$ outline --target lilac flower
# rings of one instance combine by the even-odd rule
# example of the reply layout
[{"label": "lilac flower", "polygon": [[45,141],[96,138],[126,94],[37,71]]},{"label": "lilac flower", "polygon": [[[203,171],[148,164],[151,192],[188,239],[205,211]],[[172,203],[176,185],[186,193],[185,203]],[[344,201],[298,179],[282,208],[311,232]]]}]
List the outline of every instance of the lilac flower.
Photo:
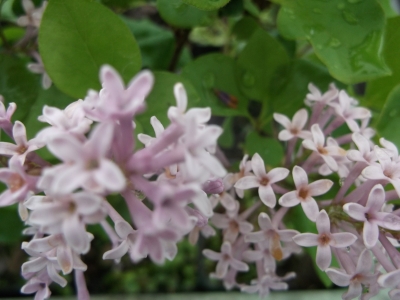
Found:
[{"label": "lilac flower", "polygon": [[224,192],[224,183],[222,179],[220,178],[211,178],[202,184],[202,190],[208,194],[219,194]]},{"label": "lilac flower", "polygon": [[154,82],[154,76],[148,71],[142,71],[135,76],[125,88],[124,86],[124,82],[117,72],[110,65],[103,65],[100,71],[100,78],[103,88],[98,95],[95,91],[89,92],[87,97],[84,101],[84,108],[87,116],[96,121],[113,121],[113,122],[119,118],[130,118],[139,112],[143,111],[145,104],[144,100],[150,92]]},{"label": "lilac flower", "polygon": [[252,232],[245,235],[245,242],[255,243],[268,242],[269,246],[269,251],[275,259],[279,261],[283,258],[283,252],[279,241],[292,241],[292,238],[297,234],[299,234],[299,232],[295,230],[279,230],[273,226],[271,221],[269,217],[266,213],[260,213],[258,217],[258,223],[261,230],[262,231]]},{"label": "lilac flower", "polygon": [[371,273],[373,264],[372,257],[370,253],[367,249],[363,249],[365,250],[360,254],[355,271],[351,274],[347,274],[340,270],[332,268],[328,268],[326,272],[330,279],[337,285],[342,287],[349,286],[349,290],[341,297],[345,300],[349,300],[361,296],[362,292],[362,285],[368,287],[376,284],[378,273],[373,274]]},{"label": "lilac flower", "polygon": [[59,158],[64,161],[64,164],[53,168],[45,169],[42,177],[39,182],[39,186],[51,192],[51,194],[65,194],[70,192],[81,186],[90,191],[101,192],[105,190],[114,191],[121,191],[125,186],[125,178],[119,167],[106,157],[110,149],[113,136],[113,128],[111,124],[102,123],[95,128],[92,133],[89,140],[83,144],[73,137],[68,135],[55,138],[48,142],[48,146],[51,152]]},{"label": "lilac flower", "polygon": [[375,162],[377,161],[377,157],[374,151],[371,151],[371,149],[369,140],[359,133],[353,133],[352,138],[352,139],[357,146],[359,150],[348,150],[347,153],[347,158],[353,161],[365,162],[366,164],[371,165]]},{"label": "lilac flower", "polygon": [[49,89],[52,84],[52,81],[48,74],[47,74],[43,64],[42,60],[40,56],[37,52],[34,52],[33,55],[37,62],[35,63],[29,63],[27,66],[28,69],[33,73],[38,74],[42,74],[42,86],[45,90]]},{"label": "lilac flower", "polygon": [[[16,109],[16,104],[14,103],[10,103],[6,111],[6,109],[4,105],[4,100],[3,96],[0,95],[0,126],[2,129],[7,128],[11,126],[11,119]],[[11,131],[6,133],[11,133]]]},{"label": "lilac flower", "polygon": [[318,124],[313,124],[311,128],[313,139],[307,139],[302,142],[302,145],[306,148],[313,151],[319,155],[331,169],[332,171],[336,172],[338,169],[338,165],[333,156],[345,156],[345,151],[339,147],[335,146],[324,146],[325,142],[325,137],[323,133]]},{"label": "lilac flower", "polygon": [[400,269],[396,269],[398,270],[395,270],[379,276],[378,281],[379,285],[386,288],[389,287],[396,287],[399,283],[400,285]]},{"label": "lilac flower", "polygon": [[270,250],[270,244],[269,240],[267,240],[257,244],[256,247],[257,250],[247,250],[243,252],[243,259],[248,262],[252,262],[263,261],[263,267],[266,273],[267,272],[274,272],[276,269],[276,261],[273,255]]},{"label": "lilac flower", "polygon": [[215,226],[220,229],[224,229],[224,240],[233,243],[235,242],[239,234],[239,233],[246,234],[253,230],[253,225],[243,219],[243,216],[237,214],[240,207],[239,203],[237,200],[235,204],[235,209],[231,211],[226,211],[226,214],[222,214],[216,213],[212,216],[211,221]]},{"label": "lilac flower", "polygon": [[316,264],[320,269],[324,271],[330,266],[331,260],[331,251],[330,247],[341,248],[346,247],[352,244],[356,241],[357,237],[353,234],[349,233],[330,233],[330,220],[328,215],[325,210],[321,210],[316,220],[318,234],[309,233],[305,233],[297,235],[292,239],[299,245],[305,247],[317,246]]},{"label": "lilac flower", "polygon": [[280,123],[285,129],[279,132],[278,139],[282,141],[286,141],[290,140],[295,137],[299,137],[303,139],[310,139],[312,134],[308,131],[303,130],[303,129],[307,122],[308,114],[306,109],[302,109],[297,111],[293,117],[293,119],[291,122],[284,114],[274,113],[273,116],[276,122]]},{"label": "lilac flower", "polygon": [[293,177],[296,188],[296,191],[292,191],[285,194],[279,199],[279,205],[287,207],[292,207],[300,203],[306,215],[314,223],[319,213],[319,209],[316,200],[311,196],[317,196],[321,195],[325,193],[330,189],[333,184],[331,180],[324,179],[315,181],[315,182],[308,184],[308,178],[307,174],[301,167],[295,166],[293,169]]},{"label": "lilac flower", "polygon": [[392,160],[391,156],[386,151],[382,149],[377,146],[375,146],[374,150],[379,160],[379,164],[369,166],[364,169],[362,173],[363,176],[368,179],[389,181],[394,187],[399,196],[400,194],[400,162],[396,161],[397,160]]},{"label": "lilac flower", "polygon": [[354,99],[350,98],[344,90],[339,92],[339,103],[332,103],[329,105],[335,108],[336,114],[340,116],[346,122],[348,126],[353,132],[357,132],[360,130],[359,126],[355,120],[358,119],[365,119],[371,117],[371,113],[368,109],[361,107],[356,107],[352,106]]},{"label": "lilac flower", "polygon": [[219,253],[213,251],[208,249],[203,250],[203,255],[210,259],[218,262],[215,274],[216,278],[223,278],[226,276],[229,266],[236,270],[245,272],[249,269],[248,265],[234,258],[232,252],[232,247],[230,242],[226,241],[221,245],[221,252]]},{"label": "lilac flower", "polygon": [[[248,161],[248,156],[246,153],[240,163],[239,168],[239,172],[234,174],[230,173],[226,175],[224,179],[224,183],[226,190],[229,190],[237,181],[245,176],[253,175],[251,173],[252,168],[251,163],[251,161]],[[243,198],[244,194],[244,190],[235,187],[236,194],[237,194],[239,198]]]},{"label": "lilac flower", "polygon": [[35,8],[34,3],[30,0],[22,0],[22,5],[26,15],[24,16],[19,17],[17,21],[17,24],[22,27],[32,26],[38,28],[39,28],[42,17],[42,16],[47,5],[47,1],[44,1],[41,7],[39,8]]},{"label": "lilac flower", "polygon": [[373,187],[370,193],[365,207],[357,203],[348,203],[343,206],[344,211],[351,217],[356,220],[364,222],[363,233],[363,237],[364,243],[367,248],[372,248],[377,243],[379,235],[379,226],[385,228],[393,230],[400,230],[400,217],[391,213],[381,212],[382,207],[385,201],[385,192],[382,185],[378,184]]},{"label": "lilac flower", "polygon": [[318,103],[322,105],[326,105],[337,98],[338,92],[337,88],[332,84],[329,86],[329,90],[325,93],[321,94],[320,90],[314,85],[311,82],[308,86],[308,88],[311,93],[307,94],[306,97],[305,103],[309,106],[313,106],[314,104]]},{"label": "lilac flower", "polygon": [[57,197],[52,201],[47,196],[36,196],[32,197],[27,201],[26,206],[33,210],[30,216],[29,221],[34,224],[42,226],[44,232],[51,233],[63,233],[66,241],[70,247],[79,253],[86,253],[90,247],[90,238],[87,233],[85,227],[85,223],[93,224],[101,221],[105,216],[105,209],[103,205],[103,199],[99,196],[86,192],[78,192],[78,193]]},{"label": "lilac flower", "polygon": [[41,300],[49,298],[51,294],[51,292],[48,286],[49,286],[51,282],[50,278],[44,280],[39,278],[36,276],[30,279],[21,289],[21,293],[26,294],[30,294],[35,293],[35,300]]},{"label": "lilac flower", "polygon": [[13,127],[12,133],[16,144],[13,144],[5,142],[0,142],[0,154],[14,157],[18,158],[22,164],[23,164],[28,153],[34,151],[43,147],[44,143],[36,139],[27,140],[26,132],[26,128],[20,121],[16,121]]},{"label": "lilac flower", "polygon": [[177,83],[174,87],[174,94],[176,99],[177,107],[170,107],[168,110],[168,116],[171,121],[176,121],[184,124],[193,119],[196,124],[203,124],[209,121],[211,117],[211,108],[192,108],[187,111],[187,96],[186,91],[182,83]]},{"label": "lilac flower", "polygon": [[138,139],[147,147],[157,138],[158,138],[165,129],[161,122],[154,116],[153,115],[150,119],[150,122],[154,130],[155,134],[155,138],[145,134],[138,134]]},{"label": "lilac flower", "polygon": [[288,176],[289,172],[286,168],[273,168],[270,172],[266,173],[264,162],[258,153],[253,155],[251,163],[252,163],[252,168],[255,175],[246,176],[240,179],[236,182],[235,187],[241,189],[248,189],[258,187],[258,191],[261,201],[266,205],[271,208],[275,207],[276,203],[276,197],[271,184],[275,183],[282,180]]},{"label": "lilac flower", "polygon": [[261,298],[267,297],[271,290],[287,290],[289,285],[282,280],[287,280],[295,277],[295,274],[292,272],[287,274],[283,277],[278,277],[277,275],[269,273],[264,275],[260,278],[252,281],[250,286],[246,285],[241,285],[241,291],[248,293],[258,293]]}]

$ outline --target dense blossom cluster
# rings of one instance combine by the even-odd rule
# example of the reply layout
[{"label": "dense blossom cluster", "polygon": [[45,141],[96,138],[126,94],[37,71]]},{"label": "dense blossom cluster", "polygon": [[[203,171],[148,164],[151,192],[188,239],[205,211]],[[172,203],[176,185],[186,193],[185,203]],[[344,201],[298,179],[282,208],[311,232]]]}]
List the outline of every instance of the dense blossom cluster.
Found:
[{"label": "dense blossom cluster", "polygon": [[[311,83],[305,102],[311,109],[311,118],[306,108],[295,113],[291,121],[286,115],[275,113],[274,118],[283,128],[277,137],[286,145],[285,168],[273,168],[267,172],[263,159],[256,153],[249,162],[246,155],[241,163],[239,173],[228,174],[223,178],[224,192],[219,195],[222,213],[215,213],[209,222],[215,227],[223,230],[223,242],[220,253],[207,249],[202,252],[205,256],[218,262],[215,272],[211,276],[222,280],[227,289],[238,287],[244,292],[257,293],[262,297],[267,296],[271,290],[284,290],[289,287],[285,281],[295,276],[292,272],[281,278],[276,273],[277,262],[301,251],[300,247],[317,247],[316,264],[336,285],[349,288],[343,295],[343,299],[369,299],[376,295],[381,288],[392,288],[389,295],[392,300],[400,298],[400,254],[397,249],[400,236],[400,211],[387,202],[400,198],[400,161],[398,151],[395,145],[381,137],[380,145],[374,145],[371,139],[375,132],[367,126],[372,115],[367,109],[357,106],[358,102],[332,84],[327,92],[323,94]],[[285,227],[284,219],[292,207],[300,205],[307,218],[316,225],[316,232],[301,232]],[[258,199],[241,213],[240,200],[244,195],[243,190],[258,188]],[[237,273],[249,271],[249,263],[255,263],[257,276],[249,285],[235,281]],[[326,200],[316,201],[313,197],[323,195],[331,190],[330,196]],[[330,175],[341,179],[336,185],[331,179],[318,179]],[[255,214],[259,214],[257,224],[251,224]],[[332,257],[336,258],[339,266],[332,266]],[[309,178],[317,179],[311,182]],[[292,225],[297,220],[291,220]]]},{"label": "dense blossom cluster", "polygon": [[[108,65],[100,70],[101,92],[89,91],[86,98],[72,103],[63,110],[45,105],[39,120],[48,124],[32,140],[27,139],[25,126],[20,121],[10,121],[17,105],[11,103],[7,110],[0,101],[0,126],[15,143],[0,142],[0,154],[8,158],[8,168],[0,168],[0,180],[9,187],[0,195],[0,206],[18,204],[20,216],[27,226],[24,233],[32,238],[21,246],[30,258],[22,267],[22,274],[27,282],[22,288],[23,293],[35,293],[35,299],[44,299],[50,296],[49,284],[54,282],[64,287],[68,283],[63,276],[74,271],[79,299],[89,298],[83,274],[87,267],[80,257],[89,251],[93,235],[86,230],[87,224],[100,224],[110,238],[111,248],[102,258],[118,261],[127,253],[134,263],[148,257],[157,264],[173,259],[177,252],[177,243],[187,236],[191,243],[196,243],[201,232],[206,238],[216,234],[215,228],[221,229],[223,239],[219,253],[206,248],[202,254],[218,263],[212,277],[222,280],[227,289],[238,287],[244,292],[267,296],[271,290],[284,290],[288,288],[286,281],[294,277],[294,272],[281,277],[276,274],[277,262],[301,251],[301,247],[317,247],[316,264],[336,285],[349,287],[342,299],[368,299],[377,294],[381,287],[391,287],[390,299],[400,299],[400,254],[397,250],[400,227],[399,211],[386,202],[400,198],[400,161],[397,149],[393,144],[382,138],[379,146],[372,143],[373,130],[367,127],[371,114],[367,109],[356,106],[357,101],[331,84],[329,91],[323,94],[311,84],[305,101],[311,107],[311,118],[306,109],[299,110],[292,119],[280,114],[274,114],[274,118],[283,128],[278,138],[287,144],[284,166],[267,170],[261,156],[256,153],[251,159],[245,154],[237,173],[228,173],[216,157],[217,140],[223,129],[215,125],[206,125],[212,115],[209,108],[187,108],[188,101],[184,86],[179,83],[173,87],[177,105],[166,112],[171,123],[166,128],[155,116],[150,119],[156,137],[143,134],[137,136],[143,147],[135,144],[135,117],[146,109],[146,98],[153,86],[154,76],[148,71],[141,72],[125,87],[118,73]],[[300,204],[306,218],[316,224],[316,232],[301,232],[285,227],[284,218],[291,208]],[[131,219],[126,221],[105,197],[118,193],[125,200]],[[41,159],[34,151],[45,146],[61,161],[54,166]],[[257,277],[248,284],[236,281],[238,272],[247,272],[251,263],[255,264]],[[250,206],[244,207],[245,190],[256,189],[257,196]],[[328,179],[317,179],[337,172],[342,181],[340,185]],[[333,189],[337,191],[328,199],[317,202],[314,197],[323,195]],[[349,132],[341,136],[332,134],[345,123]],[[333,255],[340,266],[331,267]]]}]

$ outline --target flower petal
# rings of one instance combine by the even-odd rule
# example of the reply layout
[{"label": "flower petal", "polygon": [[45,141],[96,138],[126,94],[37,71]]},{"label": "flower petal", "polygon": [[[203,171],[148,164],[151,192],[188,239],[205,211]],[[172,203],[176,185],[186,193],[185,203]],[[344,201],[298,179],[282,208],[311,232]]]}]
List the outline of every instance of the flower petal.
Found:
[{"label": "flower petal", "polygon": [[333,283],[339,286],[344,287],[349,285],[352,276],[348,274],[346,274],[336,269],[330,268],[329,267],[326,271],[326,273]]},{"label": "flower petal", "polygon": [[333,233],[331,236],[330,246],[337,248],[341,248],[346,247],[351,245],[357,240],[357,236],[351,233],[343,232],[341,233]]},{"label": "flower petal", "polygon": [[328,215],[325,210],[321,210],[316,220],[316,224],[319,234],[328,233],[330,234],[330,220]]},{"label": "flower petal", "polygon": [[274,192],[271,186],[269,185],[265,186],[261,185],[258,190],[259,196],[261,201],[267,206],[271,208],[275,207],[276,203],[276,197]]},{"label": "flower petal", "polygon": [[317,266],[323,271],[324,271],[330,266],[332,257],[331,256],[331,249],[329,245],[325,246],[319,246],[317,247],[316,262]]},{"label": "flower petal", "polygon": [[317,196],[325,194],[328,190],[329,191],[333,184],[334,183],[330,180],[324,179],[320,180],[318,180],[309,184],[308,188],[311,196]]},{"label": "flower petal", "polygon": [[244,189],[248,189],[253,188],[261,186],[260,185],[258,178],[255,176],[246,176],[238,180],[234,186],[235,188]]},{"label": "flower petal", "polygon": [[319,243],[317,234],[309,233],[301,233],[303,234],[299,234],[293,237],[294,242],[299,245],[305,247],[317,246]]},{"label": "flower petal", "polygon": [[252,158],[251,163],[254,174],[256,175],[258,179],[261,179],[267,175],[266,172],[264,162],[260,155],[257,153],[255,153]]}]

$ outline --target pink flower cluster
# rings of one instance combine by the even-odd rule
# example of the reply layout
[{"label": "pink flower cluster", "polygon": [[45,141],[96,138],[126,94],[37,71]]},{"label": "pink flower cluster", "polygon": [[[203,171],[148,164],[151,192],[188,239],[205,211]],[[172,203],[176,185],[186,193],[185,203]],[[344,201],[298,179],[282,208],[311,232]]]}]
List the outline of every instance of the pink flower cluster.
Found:
[{"label": "pink flower cluster", "polygon": [[[295,113],[291,121],[286,115],[275,113],[272,117],[283,127],[277,138],[286,144],[285,166],[267,170],[260,154],[254,154],[250,162],[245,155],[238,173],[229,173],[223,179],[225,192],[209,197],[216,205],[221,202],[210,221],[213,226],[222,230],[223,240],[220,253],[207,249],[202,252],[206,257],[217,262],[216,271],[210,276],[222,280],[227,290],[238,286],[243,292],[257,293],[264,298],[272,290],[284,290],[288,288],[287,280],[293,277],[293,272],[281,278],[276,274],[277,262],[301,251],[301,247],[317,247],[315,262],[318,268],[326,273],[335,285],[349,288],[343,295],[343,299],[369,299],[378,294],[380,289],[390,287],[390,300],[400,299],[400,252],[396,249],[400,235],[400,209],[395,209],[389,202],[400,198],[400,159],[396,146],[381,137],[380,142],[381,146],[375,145],[371,139],[375,133],[368,125],[371,115],[369,110],[357,106],[358,102],[343,91],[339,91],[333,84],[324,95],[311,83],[305,102],[311,109],[311,118],[307,109],[302,109]],[[292,225],[297,220],[289,220],[291,209],[300,204],[306,218],[317,226],[315,232],[301,232],[285,227],[288,220]],[[250,262],[255,264],[257,277],[248,284],[237,281],[237,272],[248,272]],[[244,197],[244,190],[249,190],[247,199],[257,194],[258,198],[249,206],[248,201],[238,200]],[[314,197],[321,196],[332,190],[336,191],[318,202]],[[324,175],[339,179],[336,185],[331,179],[323,179]],[[339,263],[332,267],[332,256]],[[252,223],[258,213],[258,224]],[[308,178],[322,178],[311,182]]]},{"label": "pink flower cluster", "polygon": [[[219,179],[227,173],[215,155],[217,137],[223,132],[220,127],[206,124],[212,115],[209,108],[187,108],[187,97],[183,84],[176,84],[174,90],[177,106],[169,108],[168,115],[170,123],[165,129],[156,117],[151,118],[156,137],[140,134],[138,138],[146,147],[135,145],[135,116],[146,109],[146,98],[152,89],[154,78],[150,72],[142,71],[125,87],[118,73],[109,66],[103,66],[100,72],[101,92],[89,91],[86,98],[74,102],[63,110],[53,107],[45,106],[39,120],[50,125],[40,131],[32,140],[27,139],[25,126],[19,120],[12,123],[11,118],[16,106],[12,103],[7,110],[0,101],[0,127],[13,139],[14,143],[0,142],[0,155],[8,157],[8,168],[0,168],[0,180],[9,187],[0,195],[0,207],[18,203],[20,217],[28,227],[23,232],[31,237],[30,241],[22,243],[22,249],[31,257],[22,266],[22,274],[27,281],[21,291],[28,294],[35,293],[35,299],[44,299],[50,296],[49,284],[54,282],[63,287],[68,283],[64,276],[74,271],[79,299],[89,298],[83,274],[87,267],[80,257],[89,251],[93,235],[86,230],[87,224],[100,224],[108,235],[112,244],[109,250],[104,253],[103,258],[118,261],[127,253],[134,263],[148,257],[157,264],[173,259],[177,252],[177,242],[190,233],[193,237],[200,231],[214,233],[211,227],[207,227],[208,218],[213,215],[213,206],[205,192],[221,193],[224,187]],[[117,193],[123,196],[132,218],[126,221],[108,201],[106,197]],[[61,162],[53,166],[40,158],[34,151],[45,146]]]}]

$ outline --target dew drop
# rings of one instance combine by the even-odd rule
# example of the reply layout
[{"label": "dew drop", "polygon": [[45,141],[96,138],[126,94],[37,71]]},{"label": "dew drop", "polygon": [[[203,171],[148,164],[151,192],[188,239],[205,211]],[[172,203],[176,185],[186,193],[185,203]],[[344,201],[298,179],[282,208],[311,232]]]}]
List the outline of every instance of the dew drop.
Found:
[{"label": "dew drop", "polygon": [[212,88],[214,86],[215,80],[215,76],[214,74],[210,72],[210,73],[205,74],[203,78],[202,82],[205,88]]},{"label": "dew drop", "polygon": [[135,190],[134,193],[136,197],[140,200],[142,200],[146,198],[145,194],[143,192],[139,190]]},{"label": "dew drop", "polygon": [[331,38],[331,40],[329,42],[329,46],[333,48],[337,48],[341,46],[341,42],[336,38]]},{"label": "dew drop", "polygon": [[346,250],[349,254],[350,250],[350,247],[348,246],[347,245]]},{"label": "dew drop", "polygon": [[342,15],[343,13],[343,18],[344,18],[346,22],[352,25],[358,24],[359,21],[353,13],[347,10],[343,10]]},{"label": "dew drop", "polygon": [[322,13],[321,9],[317,8],[315,8],[314,7],[313,12],[317,14],[321,14]]},{"label": "dew drop", "polygon": [[339,184],[341,187],[344,183],[346,179],[346,177],[341,177],[339,180]]},{"label": "dew drop", "polygon": [[338,4],[337,7],[339,10],[343,10],[345,7],[345,3],[342,2]]},{"label": "dew drop", "polygon": [[250,87],[254,86],[255,82],[255,77],[250,71],[246,71],[243,75],[242,77],[242,81],[245,87]]}]

